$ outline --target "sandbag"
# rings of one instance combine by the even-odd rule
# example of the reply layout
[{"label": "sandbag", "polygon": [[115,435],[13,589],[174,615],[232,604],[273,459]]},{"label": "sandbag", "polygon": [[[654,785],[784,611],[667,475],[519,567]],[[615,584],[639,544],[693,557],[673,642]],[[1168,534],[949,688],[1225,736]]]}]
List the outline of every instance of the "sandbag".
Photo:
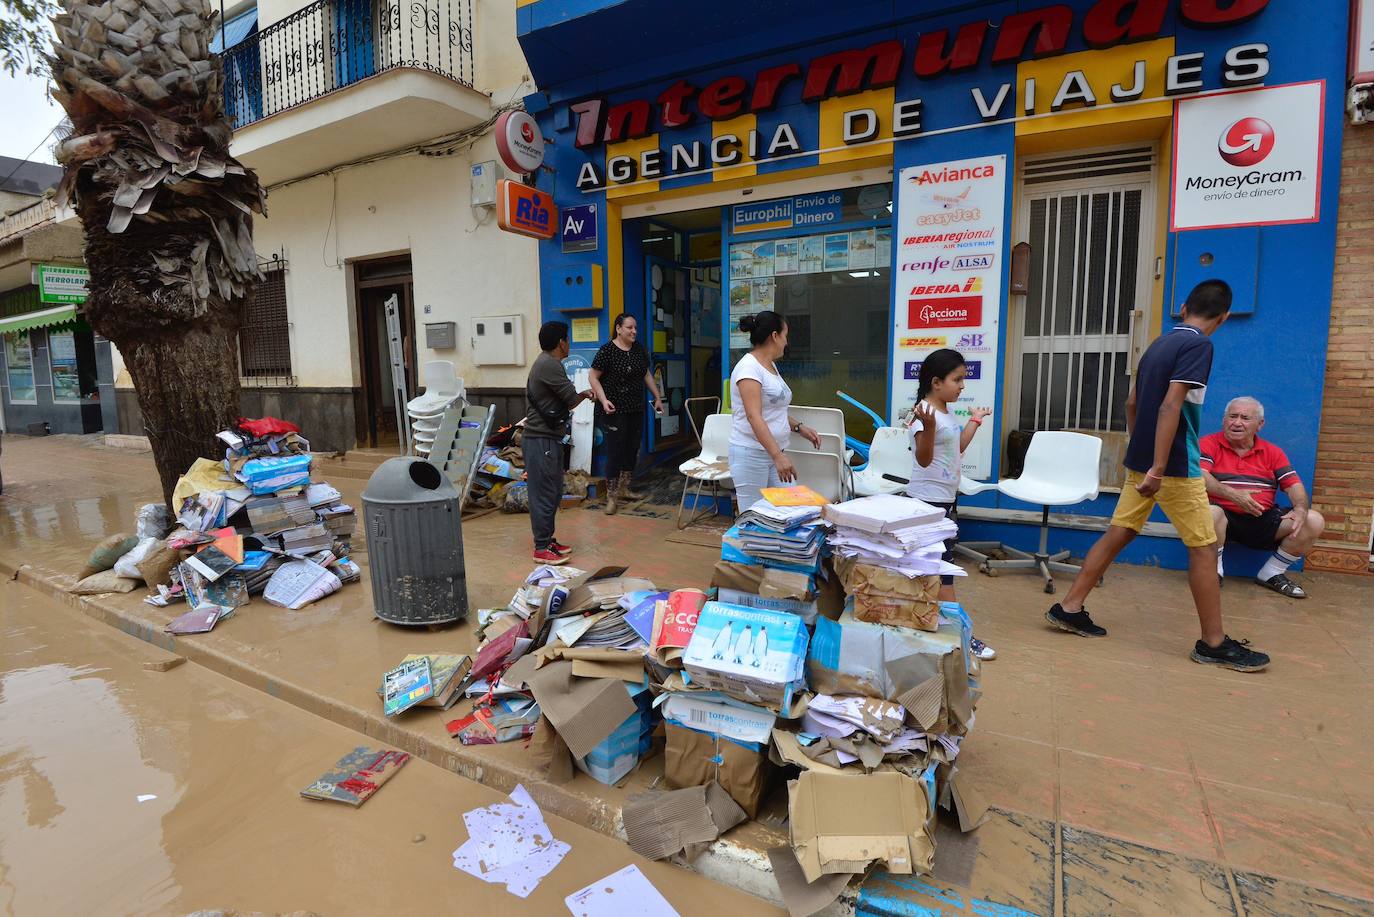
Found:
[{"label": "sandbag", "polygon": [[137,581],[120,576],[112,570],[105,570],[87,576],[69,588],[67,592],[78,595],[88,595],[112,593],[128,593],[136,587]]},{"label": "sandbag", "polygon": [[78,574],[78,579],[84,579],[96,573],[111,569],[117,561],[135,547],[138,543],[137,537],[125,533],[120,533],[108,537],[99,543],[92,551],[86,564]]},{"label": "sandbag", "polygon": [[127,552],[117,560],[112,569],[120,576],[132,579],[141,579],[138,569],[138,564],[142,562],[155,547],[158,541],[154,536],[140,539],[134,548]]}]

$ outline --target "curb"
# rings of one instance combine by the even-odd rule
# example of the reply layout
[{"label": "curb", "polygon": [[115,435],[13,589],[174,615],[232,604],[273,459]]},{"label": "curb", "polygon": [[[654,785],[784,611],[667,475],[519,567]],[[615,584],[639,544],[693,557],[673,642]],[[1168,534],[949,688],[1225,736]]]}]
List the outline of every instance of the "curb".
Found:
[{"label": "curb", "polygon": [[[461,745],[453,747],[389,722],[382,715],[354,707],[292,683],[277,679],[190,636],[174,637],[102,600],[101,596],[73,596],[56,577],[42,574],[27,564],[16,565],[0,557],[0,575],[37,590],[85,616],[282,701],[404,751],[455,774],[506,794],[522,783],[542,809],[625,842],[619,807],[600,799],[576,793],[564,787],[548,783],[531,770],[480,758]],[[688,867],[709,879],[783,907],[765,851],[722,839]],[[855,911],[858,890],[850,889],[832,906],[818,913],[820,917],[846,917]]]}]

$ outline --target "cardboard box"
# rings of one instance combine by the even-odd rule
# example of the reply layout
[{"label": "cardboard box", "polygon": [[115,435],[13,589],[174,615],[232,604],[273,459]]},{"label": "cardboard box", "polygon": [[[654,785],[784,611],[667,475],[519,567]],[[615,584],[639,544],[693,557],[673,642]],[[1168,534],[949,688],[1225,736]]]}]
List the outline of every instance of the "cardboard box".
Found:
[{"label": "cardboard box", "polygon": [[695,630],[683,657],[684,667],[699,684],[747,702],[786,705],[795,691],[806,687],[804,671],[809,631],[798,615],[708,601],[703,608]]},{"label": "cardboard box", "polygon": [[724,703],[686,694],[667,694],[661,709],[665,720],[690,728],[714,733],[737,741],[761,744],[768,741],[777,719],[776,715],[767,710],[749,705],[737,705]]},{"label": "cardboard box", "polygon": [[933,631],[937,628],[940,606],[939,598],[940,576],[924,576],[911,578],[880,566],[858,562],[850,558],[835,558],[835,570],[847,593],[853,596],[855,617],[861,621]]},{"label": "cardboard box", "polygon": [[792,846],[807,882],[815,882],[825,875],[862,873],[875,862],[883,864],[889,873],[903,875],[929,873],[933,864],[933,786],[928,790],[925,781],[890,772],[856,776],[804,771],[798,780],[789,783],[789,817]]},{"label": "cardboard box", "polygon": [[721,736],[666,722],[665,727],[666,736],[664,770],[668,788],[682,788],[703,785],[713,780],[719,783],[750,818],[755,818],[776,772],[763,747],[752,747]]},{"label": "cardboard box", "polygon": [[655,725],[651,703],[653,698],[646,686],[622,683],[634,703],[635,711],[584,756],[574,758],[575,765],[598,781],[610,785],[617,783],[633,770],[650,746]]},{"label": "cardboard box", "polygon": [[966,662],[966,636],[962,621],[943,623],[934,633],[860,622],[847,610],[838,621],[818,619],[807,657],[807,675],[811,689],[819,694],[879,697],[902,704],[907,709],[907,722],[928,732],[965,735],[973,715],[973,700]]}]

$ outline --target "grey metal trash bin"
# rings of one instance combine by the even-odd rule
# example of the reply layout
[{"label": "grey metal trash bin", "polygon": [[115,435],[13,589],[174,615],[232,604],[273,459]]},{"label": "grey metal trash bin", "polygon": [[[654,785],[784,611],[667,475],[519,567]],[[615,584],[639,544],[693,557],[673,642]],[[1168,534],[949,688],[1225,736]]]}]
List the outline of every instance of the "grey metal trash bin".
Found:
[{"label": "grey metal trash bin", "polygon": [[460,519],[462,499],[454,487],[435,466],[421,459],[398,456],[383,463],[370,478],[362,497],[375,615],[384,621],[406,625],[447,624],[467,617],[468,609]]}]

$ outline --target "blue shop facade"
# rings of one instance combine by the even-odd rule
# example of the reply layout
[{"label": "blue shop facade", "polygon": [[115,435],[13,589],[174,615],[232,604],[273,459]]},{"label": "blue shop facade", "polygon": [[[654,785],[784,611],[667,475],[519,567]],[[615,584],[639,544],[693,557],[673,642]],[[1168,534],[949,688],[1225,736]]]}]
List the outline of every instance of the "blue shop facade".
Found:
[{"label": "blue shop facade", "polygon": [[[1126,396],[1139,355],[1170,323],[1195,282],[1219,276],[1235,289],[1234,317],[1217,333],[1204,427],[1214,431],[1229,398],[1251,394],[1266,405],[1265,437],[1281,444],[1311,488],[1320,422],[1335,252],[1348,23],[1291,0],[1100,0],[909,4],[783,0],[771,3],[528,0],[517,8],[519,38],[539,91],[524,100],[548,141],[545,166],[532,179],[558,206],[558,233],[540,244],[542,315],[571,324],[573,355],[589,362],[621,311],[635,315],[670,409],[646,420],[645,456],[651,461],[692,443],[688,399],[728,397],[727,375],[748,344],[734,329],[742,314],[771,308],[789,319],[789,352],[781,367],[798,403],[843,408],[849,436],[871,439],[873,419],[835,394],[841,391],[891,422],[913,402],[921,358],[940,346],[961,350],[971,371],[957,414],[982,405],[994,411],[966,456],[965,474],[983,480],[1016,474],[1033,431],[1066,429],[1097,433],[1105,444],[1100,498],[1062,511],[1070,517],[1109,517],[1122,479]],[[1034,547],[1039,510],[991,492],[961,499],[964,536]],[[1152,529],[1124,555],[1135,562],[1185,567],[1185,551],[1166,529]],[[1091,523],[1055,530],[1055,543],[1081,554],[1098,534]]]}]

